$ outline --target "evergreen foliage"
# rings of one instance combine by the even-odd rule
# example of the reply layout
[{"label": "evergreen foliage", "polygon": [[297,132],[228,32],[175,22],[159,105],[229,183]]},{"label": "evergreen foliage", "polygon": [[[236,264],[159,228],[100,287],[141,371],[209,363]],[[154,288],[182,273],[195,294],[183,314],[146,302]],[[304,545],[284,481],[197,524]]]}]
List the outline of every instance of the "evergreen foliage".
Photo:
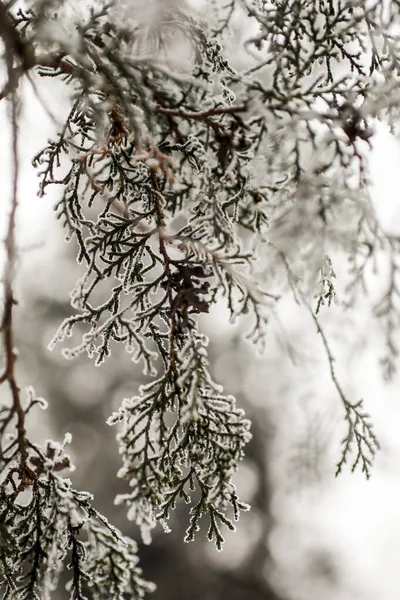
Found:
[{"label": "evergreen foliage", "polygon": [[[0,575],[4,599],[50,598],[64,564],[71,570],[70,598],[140,598],[153,587],[142,579],[133,542],[122,537],[92,505],[88,493],[75,491],[62,473],[72,467],[64,446],[51,441],[42,446],[30,441],[27,418],[31,410],[46,404],[29,389],[25,399],[16,381],[13,330],[16,300],[13,285],[16,260],[15,227],[18,193],[20,81],[27,77],[37,92],[42,80],[62,79],[69,93],[71,111],[58,133],[32,160],[39,173],[41,197],[52,184],[62,189],[54,209],[68,240],[74,242],[83,273],[71,294],[73,314],[62,323],[49,346],[73,338],[63,355],[70,360],[85,352],[101,366],[117,344],[122,344],[134,362],[140,362],[149,380],[107,422],[116,426],[123,465],[118,475],[128,481],[133,491],[117,498],[140,527],[146,543],[157,520],[168,530],[167,520],[180,499],[191,506],[185,542],[193,540],[204,519],[208,538],[222,549],[224,526],[232,530],[241,510],[249,509],[238,497],[232,480],[250,437],[250,424],[234,400],[210,376],[206,338],[199,326],[212,305],[224,298],[232,320],[246,314],[249,324],[248,337],[262,352],[268,325],[282,290],[277,282],[284,274],[287,286],[313,317],[348,426],[336,473],[350,460],[353,471],[359,465],[367,476],[379,444],[361,401],[348,399],[334,371],[334,358],[320,320],[321,309],[335,300],[335,275],[330,253],[339,248],[349,259],[347,303],[354,303],[369,266],[383,250],[392,262],[390,287],[375,310],[386,323],[388,352],[384,359],[385,374],[393,374],[397,352],[394,332],[399,322],[398,239],[382,231],[370,200],[367,163],[375,118],[387,120],[393,128],[399,112],[400,4],[357,0],[230,0],[225,4],[210,0],[208,22],[186,1],[149,3],[157,18],[147,16],[143,2],[95,2],[94,8],[74,7],[66,0],[36,0],[23,8],[16,0],[0,0],[0,25],[5,81],[0,100],[9,102],[14,166],[11,211],[5,247],[2,383],[9,385],[10,401],[1,406]],[[248,17],[249,31],[244,46],[246,53],[234,68],[227,54],[233,21],[238,13]],[[264,264],[273,264],[278,276],[266,278]]]}]

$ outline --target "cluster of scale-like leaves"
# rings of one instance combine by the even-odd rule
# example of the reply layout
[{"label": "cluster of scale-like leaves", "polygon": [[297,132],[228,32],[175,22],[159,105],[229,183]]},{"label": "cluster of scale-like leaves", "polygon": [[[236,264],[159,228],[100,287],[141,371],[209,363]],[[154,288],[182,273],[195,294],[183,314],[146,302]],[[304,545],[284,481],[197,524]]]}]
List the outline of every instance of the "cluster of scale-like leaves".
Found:
[{"label": "cluster of scale-like leaves", "polygon": [[232,507],[234,519],[238,519],[240,509],[247,508],[239,501],[231,479],[243,454],[243,447],[250,437],[249,430],[250,423],[243,417],[243,411],[236,408],[234,398],[223,394],[221,389],[211,380],[208,370],[206,349],[207,340],[191,327],[173,365],[160,378],[142,387],[139,396],[124,400],[122,408],[109,419],[109,425],[123,420],[124,426],[119,438],[124,465],[119,474],[130,481],[132,492],[117,498],[118,502],[125,502],[130,508],[129,515],[140,522],[145,539],[149,539],[148,531],[155,523],[155,517],[165,522],[180,497],[188,503],[192,502],[190,525],[186,535],[186,541],[192,540],[199,527],[199,520],[205,514],[209,519],[208,539],[215,539],[217,547],[221,549],[223,538],[218,525],[223,524],[232,529],[233,525],[226,515],[227,505]]},{"label": "cluster of scale-like leaves", "polygon": [[[334,266],[328,255],[338,246],[349,258],[349,302],[353,301],[370,262],[381,250],[390,251],[390,274],[387,292],[375,309],[386,324],[388,355],[383,361],[388,375],[393,372],[397,345],[394,332],[399,323],[398,240],[382,231],[370,203],[367,162],[375,117],[389,118],[392,127],[399,114],[399,4],[344,0],[232,0],[220,6],[213,2],[209,24],[187,2],[159,3],[156,23],[141,18],[135,2],[96,3],[92,9],[69,10],[68,2],[38,0],[22,11],[11,1],[13,23],[27,46],[31,43],[40,77],[63,79],[70,93],[71,109],[58,134],[33,160],[40,174],[40,195],[45,195],[48,185],[60,185],[61,194],[55,208],[68,240],[74,240],[83,274],[70,295],[75,313],[63,322],[50,345],[74,336],[64,354],[71,359],[86,351],[100,365],[120,343],[136,362],[141,361],[148,380],[108,421],[120,427],[118,437],[123,463],[120,473],[131,485],[133,491],[118,498],[141,527],[146,542],[157,520],[165,526],[179,499],[191,505],[186,540],[193,540],[202,518],[207,521],[209,539],[222,546],[221,524],[232,529],[241,509],[248,508],[238,498],[232,479],[250,436],[249,423],[231,398],[210,377],[206,337],[201,333],[198,316],[207,314],[211,306],[224,296],[232,319],[247,313],[253,322],[249,337],[263,347],[266,325],[276,299],[273,276],[260,287],[260,274],[283,273],[297,300],[308,307],[322,341],[348,426],[337,472],[355,449],[353,468],[360,464],[367,477],[378,443],[362,403],[347,400],[333,368],[334,359],[320,321],[323,306],[335,299]],[[0,509],[0,580],[5,599],[49,598],[65,563],[70,570],[70,598],[140,598],[152,588],[141,579],[134,544],[120,535],[91,505],[89,495],[75,491],[59,472],[70,465],[61,448],[51,443],[43,450],[27,441],[22,424],[16,437],[6,438],[16,416],[7,406],[0,413],[1,460]],[[237,63],[245,65],[241,71],[232,67],[223,46],[230,34],[230,24],[236,15],[247,15],[253,30]]]},{"label": "cluster of scale-like leaves", "polygon": [[[154,377],[161,367],[161,374],[149,386],[150,394],[132,401],[137,410],[128,410],[124,434],[120,438],[125,465],[123,471],[132,481],[135,472],[139,482],[130,500],[136,521],[154,524],[154,517],[164,520],[179,496],[189,501],[188,489],[193,489],[193,505],[187,539],[193,539],[202,513],[210,515],[209,536],[220,548],[223,540],[217,523],[233,527],[226,513],[230,504],[236,520],[241,504],[231,480],[249,437],[249,425],[235,406],[234,400],[218,391],[209,376],[205,342],[196,329],[195,314],[206,313],[221,293],[227,297],[232,318],[250,312],[254,323],[250,337],[262,341],[269,310],[262,300],[271,298],[249,281],[248,271],[253,255],[243,250],[239,232],[241,221],[246,229],[257,230],[267,221],[260,206],[266,201],[262,193],[249,186],[249,174],[242,172],[252,158],[247,152],[258,135],[239,117],[245,106],[234,107],[225,101],[227,78],[235,74],[221,54],[221,46],[209,37],[194,19],[179,10],[173,19],[166,17],[165,27],[184,31],[195,51],[190,54],[194,74],[181,75],[162,69],[155,59],[137,61],[127,58],[126,46],[107,39],[107,52],[96,42],[97,59],[90,91],[86,89],[87,75],[77,68],[65,77],[75,90],[71,111],[59,137],[36,156],[33,163],[40,169],[42,194],[50,183],[62,184],[64,191],[55,208],[69,239],[76,238],[79,249],[78,260],[87,267],[72,293],[72,305],[78,312],[64,321],[50,346],[73,334],[77,325],[82,333],[80,342],[63,352],[70,359],[85,351],[100,364],[110,353],[113,342],[123,343],[135,361],[142,359],[146,373]],[[116,80],[111,95],[102,86],[105,71],[109,82]],[[82,44],[92,45],[86,27]],[[40,71],[44,75],[64,74],[49,69]],[[216,80],[223,91],[222,96],[215,96]],[[127,98],[134,108],[126,110]]]},{"label": "cluster of scale-like leaves", "polygon": [[0,486],[0,589],[4,600],[31,600],[49,598],[58,585],[61,572],[67,568],[70,572],[67,587],[73,600],[88,598],[98,599],[107,597],[140,599],[155,587],[142,579],[136,553],[137,549],[132,541],[124,538],[91,504],[90,493],[75,491],[69,479],[60,477],[59,472],[70,466],[69,457],[65,454],[63,446],[49,440],[45,450],[27,441],[29,446],[23,459],[16,448],[7,451],[3,458],[7,466],[2,469],[2,482]]},{"label": "cluster of scale-like leaves", "polygon": [[[207,312],[222,294],[227,300],[232,318],[250,312],[254,325],[249,337],[262,344],[271,306],[278,296],[261,289],[251,276],[262,261],[289,266],[297,285],[306,268],[310,274],[299,297],[305,300],[309,292],[328,302],[334,295],[329,254],[337,246],[346,252],[359,279],[377,240],[384,237],[377,224],[369,197],[366,159],[373,130],[371,120],[379,112],[377,101],[368,106],[368,94],[377,95],[378,39],[384,19],[375,5],[329,0],[236,1],[222,8],[217,30],[225,36],[233,13],[241,10],[258,24],[258,32],[245,44],[253,63],[242,73],[231,67],[211,25],[207,26],[182,2],[161,11],[156,25],[120,19],[121,4],[99,6],[77,22],[74,47],[41,33],[40,44],[63,58],[56,66],[48,63],[38,69],[42,76],[64,78],[72,91],[72,109],[58,137],[36,156],[34,163],[40,170],[42,195],[53,182],[64,188],[55,209],[68,237],[78,243],[78,261],[86,268],[71,295],[75,314],[63,322],[51,345],[80,330],[81,339],[63,352],[70,359],[85,351],[101,365],[115,343],[122,343],[135,361],[142,360],[146,374],[154,378],[135,400],[125,401],[122,416],[126,427],[120,437],[125,473],[135,486],[129,501],[136,519],[147,527],[157,516],[163,519],[179,494],[188,500],[186,487],[197,487],[188,539],[193,536],[199,515],[208,511],[211,521],[210,535],[219,540],[214,519],[226,522],[225,505],[239,506],[230,480],[249,435],[231,400],[215,395],[197,328],[196,315]],[[349,419],[351,403],[341,396],[351,431],[345,445],[347,453],[351,441],[359,439]],[[185,439],[196,434],[203,454],[187,451]],[[169,47],[174,37],[182,36],[181,55]],[[35,25],[34,12],[22,22],[27,31]],[[383,36],[383,64],[387,65],[388,36]],[[182,355],[183,349],[193,358],[188,361]]]}]

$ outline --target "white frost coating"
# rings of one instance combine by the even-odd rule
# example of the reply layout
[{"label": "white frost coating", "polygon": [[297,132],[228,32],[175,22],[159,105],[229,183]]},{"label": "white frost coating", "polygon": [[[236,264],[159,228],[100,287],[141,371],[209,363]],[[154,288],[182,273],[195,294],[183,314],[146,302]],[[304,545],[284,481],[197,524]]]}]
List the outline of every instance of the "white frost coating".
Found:
[{"label": "white frost coating", "polygon": [[66,432],[64,436],[63,445],[62,443],[62,448],[63,448],[67,445],[71,444],[72,440],[72,435],[70,432]]},{"label": "white frost coating", "polygon": [[[140,529],[143,543],[146,545],[150,544],[152,540],[151,533],[152,529],[156,526],[156,520],[154,515],[154,511],[150,503],[144,498],[140,498],[139,500],[135,500],[130,506],[128,511],[127,518],[132,521],[136,522]],[[115,504],[118,505],[124,503],[129,499],[129,495],[118,495],[115,499]]]},{"label": "white frost coating", "polygon": [[48,406],[48,404],[47,400],[41,397],[36,396],[34,388],[31,386],[27,386],[25,389],[28,398],[28,402],[30,405],[37,404],[43,410],[47,410]]},{"label": "white frost coating", "polygon": [[159,521],[164,531],[164,533],[170,533],[171,531],[171,529],[168,525],[166,520],[161,518],[160,517]]}]

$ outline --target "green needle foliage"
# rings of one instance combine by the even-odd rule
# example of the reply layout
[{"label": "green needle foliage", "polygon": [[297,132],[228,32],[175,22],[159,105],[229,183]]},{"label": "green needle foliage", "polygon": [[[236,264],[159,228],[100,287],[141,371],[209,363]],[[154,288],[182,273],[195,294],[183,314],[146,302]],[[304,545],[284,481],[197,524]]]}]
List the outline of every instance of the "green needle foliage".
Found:
[{"label": "green needle foliage", "polygon": [[[30,442],[26,419],[30,410],[45,403],[30,391],[25,400],[15,380],[13,338],[15,247],[15,217],[18,201],[19,104],[24,101],[19,82],[27,77],[37,93],[41,81],[63,80],[71,109],[55,137],[32,159],[40,178],[39,194],[44,197],[49,185],[61,188],[55,211],[68,240],[74,242],[83,274],[70,294],[73,314],[62,323],[49,347],[74,337],[63,353],[69,360],[86,352],[100,367],[118,343],[141,365],[149,380],[108,419],[115,425],[123,463],[119,475],[128,481],[133,491],[117,498],[141,528],[144,541],[149,542],[152,528],[159,522],[168,530],[167,520],[180,499],[191,506],[185,541],[192,541],[204,520],[208,538],[222,549],[224,527],[231,529],[246,505],[239,500],[232,480],[250,437],[250,424],[234,400],[210,376],[206,338],[199,326],[213,305],[224,298],[232,321],[245,314],[249,324],[248,337],[262,352],[268,324],[279,298],[277,280],[262,276],[268,263],[313,317],[348,426],[336,472],[349,460],[353,470],[359,465],[367,476],[379,444],[361,401],[348,399],[334,371],[334,358],[320,321],[320,312],[335,299],[335,275],[330,254],[338,248],[349,260],[347,303],[353,303],[375,257],[385,251],[391,264],[389,288],[375,309],[387,330],[386,376],[394,373],[397,350],[394,333],[399,324],[398,238],[383,231],[374,213],[369,193],[368,155],[377,117],[394,127],[399,114],[400,8],[398,2],[339,0],[251,0],[209,1],[207,20],[186,0],[95,2],[92,8],[61,0],[35,0],[23,6],[14,0],[0,0],[0,34],[5,81],[0,100],[9,102],[14,164],[12,203],[7,237],[2,330],[4,370],[0,382],[9,385],[10,401],[4,401],[0,414],[0,581],[5,599],[49,598],[64,564],[71,570],[70,599],[140,598],[153,587],[142,580],[134,543],[122,537],[92,505],[88,493],[75,491],[62,473],[71,466],[64,446],[49,441],[45,447]],[[233,66],[229,56],[233,22],[246,16],[245,43]]]}]

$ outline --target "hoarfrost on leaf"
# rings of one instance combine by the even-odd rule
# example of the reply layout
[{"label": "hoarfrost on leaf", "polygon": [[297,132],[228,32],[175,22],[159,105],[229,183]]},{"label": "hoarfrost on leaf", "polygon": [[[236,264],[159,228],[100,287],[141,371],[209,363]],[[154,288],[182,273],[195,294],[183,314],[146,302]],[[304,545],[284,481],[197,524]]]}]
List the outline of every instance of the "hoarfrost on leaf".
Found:
[{"label": "hoarfrost on leaf", "polygon": [[[335,276],[331,258],[337,250],[348,258],[347,304],[351,305],[365,286],[365,275],[381,251],[389,256],[390,274],[387,290],[374,309],[385,330],[386,350],[382,365],[388,378],[394,373],[400,323],[399,240],[384,231],[375,214],[370,195],[368,160],[375,118],[386,120],[393,129],[400,116],[398,75],[400,67],[399,8],[394,2],[384,12],[380,2],[278,2],[233,0],[224,6],[214,2],[208,24],[188,2],[100,2],[90,7],[57,1],[57,12],[43,0],[35,0],[28,9],[0,0],[0,37],[3,43],[5,83],[0,99],[9,98],[15,164],[14,195],[5,246],[4,313],[1,325],[4,367],[0,382],[10,384],[11,402],[0,409],[0,530],[6,554],[0,570],[6,598],[45,597],[55,588],[66,555],[72,578],[69,587],[72,598],[140,598],[153,588],[142,579],[137,564],[135,544],[123,538],[94,508],[89,494],[76,491],[62,474],[73,466],[65,450],[69,437],[61,444],[48,440],[43,446],[30,442],[27,421],[31,408],[48,406],[30,387],[22,401],[14,372],[17,355],[13,345],[14,273],[17,263],[15,229],[20,131],[18,107],[24,90],[18,84],[31,70],[51,82],[60,78],[70,90],[69,112],[57,134],[32,159],[40,177],[39,196],[45,196],[49,185],[60,186],[54,210],[67,239],[75,245],[81,275],[71,293],[72,314],[62,322],[48,347],[71,340],[63,355],[70,360],[86,353],[99,367],[122,346],[148,379],[106,421],[116,426],[122,464],[118,474],[130,484],[131,492],[117,498],[140,527],[146,543],[158,521],[163,527],[180,500],[191,506],[185,541],[192,541],[204,521],[208,539],[222,549],[224,527],[231,531],[245,505],[239,500],[232,479],[251,437],[249,422],[233,398],[212,378],[207,340],[200,327],[213,305],[225,301],[232,324],[244,316],[250,327],[246,337],[262,352],[280,295],[289,290],[315,324],[347,427],[337,471],[347,462],[368,476],[379,442],[361,402],[348,399],[336,375],[332,351],[322,323],[322,307],[336,301]],[[231,66],[227,50],[235,16],[245,15],[251,25],[244,53]],[[25,505],[17,503],[22,491],[29,497]],[[85,530],[87,543],[78,537]]]}]

